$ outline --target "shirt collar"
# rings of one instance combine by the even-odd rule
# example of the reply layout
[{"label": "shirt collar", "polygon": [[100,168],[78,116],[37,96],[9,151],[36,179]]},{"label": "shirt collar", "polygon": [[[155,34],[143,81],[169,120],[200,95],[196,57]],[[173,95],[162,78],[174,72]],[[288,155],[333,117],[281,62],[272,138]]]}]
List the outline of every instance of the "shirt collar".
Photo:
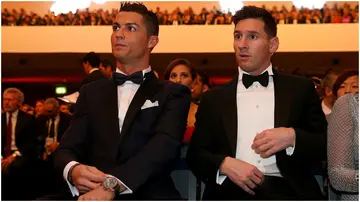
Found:
[{"label": "shirt collar", "polygon": [[[12,113],[12,117],[17,117],[18,115],[19,109],[17,109],[13,112]],[[8,117],[10,114],[10,112],[7,112]]]},{"label": "shirt collar", "polygon": [[[143,70],[142,71],[144,77],[145,79],[145,74],[151,72],[152,70],[150,65],[149,67]],[[117,68],[116,67],[116,72],[119,73],[126,75],[128,74],[126,74]]]},{"label": "shirt collar", "polygon": [[[244,71],[238,66],[239,77],[239,81],[243,80],[242,79],[243,74],[248,74],[248,75],[250,74]],[[272,68],[272,64],[271,62],[267,69],[264,70],[261,74],[267,71],[268,71],[269,76],[270,75],[274,75],[273,72]]]},{"label": "shirt collar", "polygon": [[93,68],[89,71],[89,75],[90,74],[95,71],[99,70],[99,68]]}]

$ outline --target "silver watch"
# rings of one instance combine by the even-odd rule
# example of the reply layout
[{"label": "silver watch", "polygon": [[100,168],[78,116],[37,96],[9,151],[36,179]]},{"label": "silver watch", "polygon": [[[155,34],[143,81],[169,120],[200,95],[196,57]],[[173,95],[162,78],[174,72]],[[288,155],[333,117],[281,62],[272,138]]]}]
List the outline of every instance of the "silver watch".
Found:
[{"label": "silver watch", "polygon": [[120,186],[118,180],[114,177],[108,177],[104,180],[103,185],[104,189],[110,191],[112,191],[118,193],[119,191]]}]

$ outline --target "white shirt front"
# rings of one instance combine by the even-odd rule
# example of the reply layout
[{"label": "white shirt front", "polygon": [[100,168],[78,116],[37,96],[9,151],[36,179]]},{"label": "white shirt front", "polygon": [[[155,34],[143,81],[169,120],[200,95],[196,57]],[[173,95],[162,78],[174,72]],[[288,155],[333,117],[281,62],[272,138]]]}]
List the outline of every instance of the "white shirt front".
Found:
[{"label": "white shirt front", "polygon": [[[262,86],[259,82],[255,81],[248,89],[243,85],[242,78],[243,74],[248,74],[239,67],[238,69],[239,73],[239,78],[237,86],[237,115],[238,119],[236,153],[236,158],[253,165],[259,169],[265,175],[282,177],[276,163],[276,159],[275,155],[268,158],[263,158],[252,149],[251,146],[256,135],[267,129],[271,129],[274,128],[274,114],[275,104],[274,87],[272,65],[270,65],[263,73],[267,71],[269,75],[269,82],[267,87]],[[221,185],[226,178],[224,175],[220,175],[218,170],[216,182]],[[288,155],[292,155],[293,151],[293,147],[290,147],[285,150]]]},{"label": "white shirt front", "polygon": [[[126,81],[124,84],[117,86],[118,106],[118,112],[119,124],[120,132],[121,134],[122,127],[124,122],[125,116],[130,105],[132,100],[140,86],[139,84],[136,84],[130,81]],[[68,180],[68,173],[70,169],[73,165],[77,164],[79,162],[73,161],[72,161],[68,163],[64,169],[63,174],[64,179],[66,180],[73,196],[77,195],[78,197],[79,193],[79,192],[76,187],[72,186]],[[120,183],[124,185],[126,189],[126,190],[121,193],[122,194],[131,194],[132,190],[130,189],[123,183],[118,179]],[[145,74],[151,72],[151,67],[149,66],[148,68],[143,70],[142,72],[145,77]],[[118,69],[117,68],[115,72],[120,73],[127,75]]]},{"label": "white shirt front", "polygon": [[329,115],[332,111],[330,108],[325,105],[324,101],[323,100],[321,104],[322,108],[322,109],[325,115]]}]

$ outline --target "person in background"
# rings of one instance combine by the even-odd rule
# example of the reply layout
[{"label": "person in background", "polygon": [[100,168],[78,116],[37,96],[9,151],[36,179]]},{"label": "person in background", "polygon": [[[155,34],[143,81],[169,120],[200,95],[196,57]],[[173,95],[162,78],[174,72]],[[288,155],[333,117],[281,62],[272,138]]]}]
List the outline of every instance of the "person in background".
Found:
[{"label": "person in background", "polygon": [[108,78],[112,78],[112,75],[115,70],[115,67],[109,59],[105,59],[101,61],[100,66],[99,68],[104,75]]},{"label": "person in background", "polygon": [[328,71],[325,76],[321,81],[321,88],[323,96],[321,105],[324,113],[327,119],[332,110],[332,108],[336,99],[335,94],[334,96],[332,92],[333,86],[335,82],[338,77],[338,73],[333,71]]},{"label": "person in background", "polygon": [[86,54],[82,60],[82,63],[85,73],[88,75],[81,81],[80,86],[81,87],[84,85],[100,79],[106,78],[104,74],[99,70],[100,63],[100,59],[98,55],[94,52],[88,52],[90,53]]},{"label": "person in background", "polygon": [[328,172],[330,185],[336,190],[337,190],[341,200],[350,201],[359,201],[359,121],[359,95],[356,93],[349,93],[340,97],[335,103],[329,119],[328,132]]},{"label": "person in background", "polygon": [[337,99],[346,94],[351,93],[359,93],[358,84],[359,86],[359,71],[355,69],[351,70],[348,70],[340,74],[336,80],[333,86],[333,95],[336,96]]},{"label": "person in background", "polygon": [[35,103],[35,116],[37,117],[42,113],[42,109],[44,101],[45,100],[37,100]]}]

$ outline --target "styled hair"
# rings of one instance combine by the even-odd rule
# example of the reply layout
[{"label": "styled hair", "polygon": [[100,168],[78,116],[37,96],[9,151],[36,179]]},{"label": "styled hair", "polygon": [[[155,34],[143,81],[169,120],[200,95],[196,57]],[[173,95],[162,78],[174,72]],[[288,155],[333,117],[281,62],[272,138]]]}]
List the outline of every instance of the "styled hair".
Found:
[{"label": "styled hair", "polygon": [[344,82],[350,77],[355,76],[359,76],[359,71],[354,69],[350,70],[348,70],[339,75],[333,86],[333,95],[338,96],[337,93],[337,92],[342,84]]},{"label": "styled hair", "polygon": [[201,82],[203,85],[207,85],[210,89],[211,87],[210,80],[208,75],[203,71],[198,70],[197,73],[197,75],[199,75]]},{"label": "styled hair", "polygon": [[106,67],[110,66],[111,70],[111,71],[115,71],[115,67],[112,62],[108,59],[105,59],[101,61],[101,64],[105,67]]},{"label": "styled hair", "polygon": [[143,17],[144,23],[147,29],[147,32],[148,36],[158,36],[159,32],[159,24],[157,16],[151,11],[149,11],[145,5],[139,2],[122,2],[120,6],[120,8],[119,12],[134,12],[139,14]]},{"label": "styled hair", "polygon": [[253,6],[245,6],[240,10],[239,10],[232,16],[232,20],[236,26],[239,21],[247,19],[258,19],[264,22],[264,28],[266,35],[267,33],[268,38],[272,38],[277,36],[277,24],[275,18],[265,9]]},{"label": "styled hair", "polygon": [[82,62],[82,63],[86,63],[87,62],[94,68],[98,68],[100,64],[100,57],[94,52],[90,52],[88,53],[83,57]]},{"label": "styled hair", "polygon": [[196,69],[193,64],[189,61],[185,59],[176,59],[171,62],[170,63],[166,69],[164,74],[164,78],[165,80],[169,80],[170,79],[170,75],[173,69],[178,65],[182,65],[186,66],[191,74],[192,81],[196,79],[196,75],[197,73]]},{"label": "styled hair", "polygon": [[57,99],[53,98],[47,98],[44,103],[44,105],[51,104],[56,108],[59,108],[59,101]]}]

